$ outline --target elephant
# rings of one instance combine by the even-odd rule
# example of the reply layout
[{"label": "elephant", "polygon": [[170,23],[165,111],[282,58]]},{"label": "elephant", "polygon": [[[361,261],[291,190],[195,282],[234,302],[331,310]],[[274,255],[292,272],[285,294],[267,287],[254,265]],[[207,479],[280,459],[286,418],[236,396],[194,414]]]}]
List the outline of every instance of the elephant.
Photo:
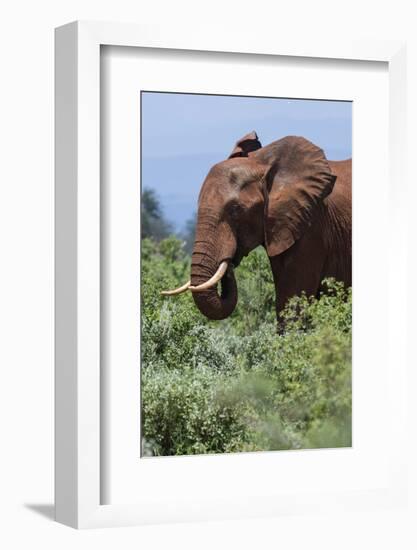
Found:
[{"label": "elephant", "polygon": [[[352,228],[351,193],[352,160],[328,161],[323,150],[302,136],[286,136],[263,147],[254,130],[238,140],[228,159],[213,165],[204,181],[199,194],[196,230],[191,266],[191,280],[179,288],[161,293],[169,296],[191,290],[196,305],[207,318],[214,320],[226,319],[233,311],[237,303],[238,293],[234,272],[243,258],[260,245],[265,247],[271,266],[276,293],[276,313],[279,327],[281,313],[290,297],[303,294],[320,297],[323,278],[332,277],[350,287],[352,282],[351,242]],[[216,287],[221,280],[221,293]]]}]

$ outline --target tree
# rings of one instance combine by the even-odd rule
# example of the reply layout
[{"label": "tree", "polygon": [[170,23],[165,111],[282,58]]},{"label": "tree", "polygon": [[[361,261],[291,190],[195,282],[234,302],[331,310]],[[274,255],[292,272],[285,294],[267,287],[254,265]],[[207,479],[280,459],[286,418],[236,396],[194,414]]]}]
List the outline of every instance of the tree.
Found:
[{"label": "tree", "polygon": [[142,219],[142,230],[141,234],[142,238],[150,238],[158,242],[173,233],[171,224],[164,216],[160,202],[156,193],[153,189],[144,189],[142,193],[141,213]]},{"label": "tree", "polygon": [[192,218],[191,218],[186,222],[184,230],[182,236],[185,242],[184,249],[188,255],[192,253],[195,237],[196,221],[197,220],[196,213],[194,213]]}]

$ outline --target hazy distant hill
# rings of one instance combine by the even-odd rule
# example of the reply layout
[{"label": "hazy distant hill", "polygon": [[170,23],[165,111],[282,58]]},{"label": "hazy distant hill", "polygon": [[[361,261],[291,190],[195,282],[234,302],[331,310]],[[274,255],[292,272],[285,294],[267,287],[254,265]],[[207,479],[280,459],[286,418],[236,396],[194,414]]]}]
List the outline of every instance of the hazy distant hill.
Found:
[{"label": "hazy distant hill", "polygon": [[[179,156],[164,156],[158,157],[150,156],[142,158],[142,188],[148,188],[155,189],[166,218],[173,223],[175,230],[182,230],[186,221],[192,217],[197,208],[197,201],[200,188],[211,166],[224,159],[224,153],[210,153]],[[342,159],[350,156],[348,152],[338,149],[328,148],[326,152],[327,157],[332,160]]]},{"label": "hazy distant hill", "polygon": [[142,187],[155,189],[161,204],[165,217],[174,224],[176,230],[181,230],[188,219],[190,219],[197,208],[197,200],[199,191],[203,181],[212,165],[222,160],[220,154],[203,154],[186,156],[147,157],[142,160]]}]

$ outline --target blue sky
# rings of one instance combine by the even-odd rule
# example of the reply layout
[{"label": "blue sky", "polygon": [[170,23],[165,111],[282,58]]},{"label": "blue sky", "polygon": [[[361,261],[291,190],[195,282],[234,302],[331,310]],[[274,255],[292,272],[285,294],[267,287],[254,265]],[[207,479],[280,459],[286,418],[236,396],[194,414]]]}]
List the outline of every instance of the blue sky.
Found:
[{"label": "blue sky", "polygon": [[351,102],[222,96],[142,92],[142,187],[155,189],[159,197],[166,217],[173,223],[176,230],[180,230],[196,210],[198,193],[205,177],[212,165],[227,158],[237,140],[248,132],[255,130],[262,144],[266,145],[287,135],[301,135],[323,148],[329,160],[337,160],[351,157],[352,125],[352,106]]}]

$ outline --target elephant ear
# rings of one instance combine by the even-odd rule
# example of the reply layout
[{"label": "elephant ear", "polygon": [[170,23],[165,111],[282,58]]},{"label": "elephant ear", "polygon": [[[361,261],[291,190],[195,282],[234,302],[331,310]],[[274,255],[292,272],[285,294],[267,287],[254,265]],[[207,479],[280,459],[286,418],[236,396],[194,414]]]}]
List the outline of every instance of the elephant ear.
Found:
[{"label": "elephant ear", "polygon": [[229,158],[244,157],[248,157],[249,153],[250,153],[259,149],[263,147],[262,146],[255,131],[245,135],[245,136],[238,140]]},{"label": "elephant ear", "polygon": [[265,244],[269,256],[275,256],[282,253],[294,244],[312,223],[314,218],[318,213],[323,199],[331,193],[337,177],[332,174],[326,158],[322,150],[304,138],[298,137],[286,137],[264,148],[261,161],[270,166],[265,178],[264,186],[265,204]]}]

